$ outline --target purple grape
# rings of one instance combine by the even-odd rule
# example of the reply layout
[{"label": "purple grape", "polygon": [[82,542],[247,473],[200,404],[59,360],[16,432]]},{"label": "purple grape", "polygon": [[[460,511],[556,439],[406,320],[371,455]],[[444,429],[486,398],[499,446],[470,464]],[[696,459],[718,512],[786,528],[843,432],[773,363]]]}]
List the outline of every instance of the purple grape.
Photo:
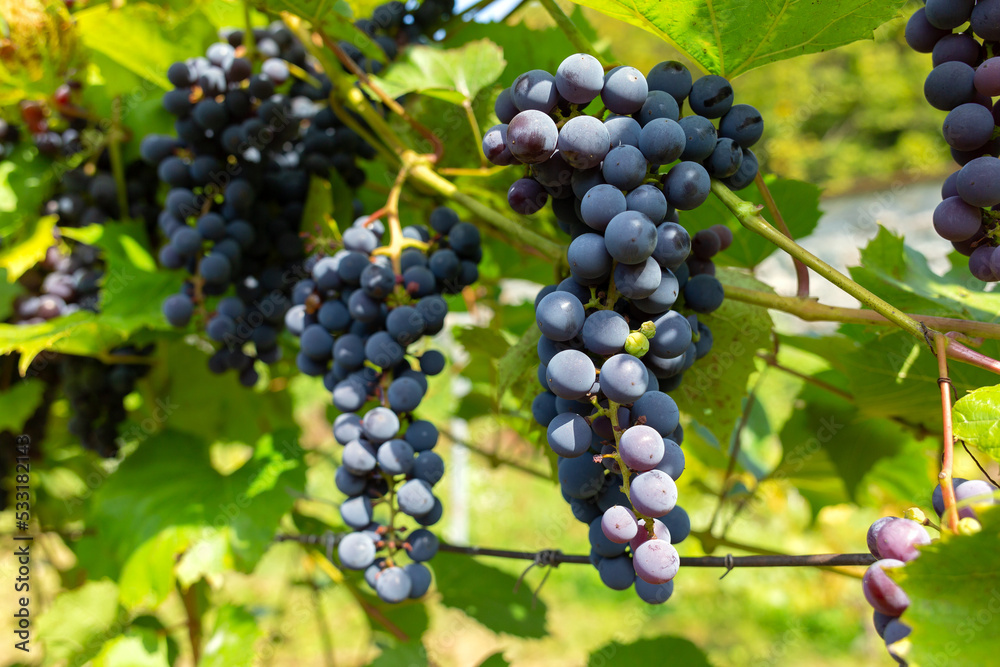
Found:
[{"label": "purple grape", "polygon": [[964,201],[972,206],[985,207],[990,207],[1000,203],[1000,159],[990,156],[983,156],[969,162],[960,170],[956,183],[959,195]]},{"label": "purple grape", "polygon": [[619,66],[608,72],[605,76],[601,97],[604,104],[611,113],[626,115],[632,114],[640,110],[648,95],[648,87],[645,77],[635,68],[624,66]]},{"label": "purple grape", "polygon": [[600,94],[604,84],[604,71],[600,62],[590,54],[578,53],[565,58],[557,69],[555,77],[556,88],[561,96],[568,101],[574,104],[586,105]]},{"label": "purple grape", "polygon": [[[997,489],[985,481],[979,480],[969,480],[957,485],[955,489],[956,502],[961,502],[977,496],[984,496],[975,500],[975,505],[992,505],[996,502],[993,496]],[[959,518],[977,518],[977,514],[972,505],[959,508]]]},{"label": "purple grape", "polygon": [[675,548],[667,541],[659,539],[653,539],[645,542],[636,549],[633,558],[633,565],[637,576],[644,581],[651,584],[661,584],[672,580],[677,574],[680,564],[680,558]]},{"label": "purple grape", "polygon": [[601,521],[601,527],[605,536],[614,543],[621,544],[627,543],[637,535],[639,527],[632,511],[620,505],[614,505],[604,512]]},{"label": "purple grape", "polygon": [[611,137],[602,121],[591,116],[584,115],[575,117],[566,122],[559,131],[557,147],[567,163],[578,169],[588,169],[600,165],[611,148]]},{"label": "purple grape", "polygon": [[530,109],[521,112],[510,121],[507,128],[506,145],[515,159],[527,164],[534,164],[543,162],[549,159],[556,150],[559,136],[559,132],[554,122],[547,114],[537,110]]},{"label": "purple grape", "polygon": [[877,558],[881,557],[878,551],[877,544],[877,538],[878,534],[884,526],[895,519],[897,517],[882,517],[873,522],[867,533],[867,545],[871,554]]},{"label": "purple grape", "polygon": [[544,208],[548,198],[548,194],[541,184],[531,178],[521,178],[514,182],[508,191],[508,202],[512,210],[523,215],[531,215]]},{"label": "purple grape", "polygon": [[877,551],[877,557],[893,559],[908,562],[920,555],[915,546],[930,544],[930,538],[922,525],[912,520],[898,518],[885,524],[878,532],[876,537]]},{"label": "purple grape", "polygon": [[592,388],[596,379],[596,370],[590,358],[582,352],[575,350],[564,350],[555,355],[546,368],[546,379],[549,390],[557,396],[570,400],[579,399],[586,395]]},{"label": "purple grape", "polygon": [[555,416],[548,424],[547,433],[547,441],[554,452],[558,455],[565,458],[572,458],[582,455],[589,450],[593,437],[591,429],[586,420],[581,416],[574,413],[565,412]]},{"label": "purple grape", "polygon": [[933,214],[933,225],[938,235],[947,240],[955,242],[963,241],[972,237],[981,228],[982,210],[978,207],[969,205],[959,197],[955,196],[943,200],[936,208]]},{"label": "purple grape", "polygon": [[[948,113],[943,126],[943,134],[947,143],[955,149],[963,151],[971,151],[981,148],[991,139],[994,128],[993,116],[990,110],[976,103],[966,103],[958,106]],[[1000,64],[995,69],[1000,75]]]},{"label": "purple grape", "polygon": [[555,77],[543,70],[536,69],[521,74],[513,83],[510,88],[512,101],[522,112],[532,110],[547,114],[555,107],[558,97]]},{"label": "purple grape", "polygon": [[665,473],[655,469],[637,475],[633,481],[630,490],[630,496],[633,506],[638,513],[651,517],[660,517],[671,511],[677,502],[677,489],[673,480]]},{"label": "purple grape", "polygon": [[657,518],[652,521],[654,525],[653,532],[654,536],[650,537],[644,523],[640,523],[638,533],[629,543],[633,555],[639,547],[646,542],[652,539],[656,539],[671,542],[671,534],[665,524]]},{"label": "purple grape", "polygon": [[919,53],[931,53],[938,41],[947,35],[951,34],[950,30],[941,29],[933,25],[928,21],[925,7],[920,7],[908,20],[905,30],[905,40],[910,47]]},{"label": "purple grape", "polygon": [[969,269],[971,274],[976,278],[985,282],[996,282],[1000,277],[994,271],[993,267],[997,262],[995,258],[996,252],[996,248],[988,245],[981,245],[973,250],[969,257]]},{"label": "purple grape", "polygon": [[995,97],[1000,96],[1000,57],[993,57],[982,62],[976,70],[974,77],[974,84],[978,92],[989,97]]},{"label": "purple grape", "polygon": [[492,127],[484,134],[482,144],[483,153],[491,163],[500,166],[505,166],[513,164],[517,162],[506,145],[508,124],[499,124]]},{"label": "purple grape", "polygon": [[902,567],[904,563],[900,560],[890,559],[881,559],[870,566],[863,576],[862,587],[865,597],[871,606],[881,613],[891,616],[896,617],[903,613],[909,605],[909,599],[905,592],[884,572],[886,568]]},{"label": "purple grape", "polygon": [[657,467],[664,455],[664,439],[655,429],[645,425],[637,425],[629,428],[623,433],[619,441],[618,450],[623,462],[631,469],[641,472],[649,471]]}]

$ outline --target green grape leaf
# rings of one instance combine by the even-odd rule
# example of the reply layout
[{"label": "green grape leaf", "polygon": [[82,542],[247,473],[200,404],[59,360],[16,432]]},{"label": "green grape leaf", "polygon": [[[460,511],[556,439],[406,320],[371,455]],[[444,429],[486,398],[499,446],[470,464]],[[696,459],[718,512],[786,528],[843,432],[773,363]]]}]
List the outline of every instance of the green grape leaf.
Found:
[{"label": "green grape leaf", "polygon": [[862,251],[859,266],[850,268],[851,277],[857,282],[904,311],[990,322],[1000,319],[1000,293],[982,291],[985,284],[966,273],[960,280],[953,272],[941,277],[931,270],[925,257],[917,251],[905,245],[903,237],[894,234],[884,227],[880,227],[877,234]]},{"label": "green grape leaf", "polygon": [[[233,569],[248,572],[270,545],[281,516],[291,508],[294,499],[287,490],[304,488],[304,469],[295,431],[279,430],[259,438],[252,458],[232,474],[222,476],[211,466],[207,442],[192,435],[169,430],[149,437],[94,494],[87,524],[97,527],[91,557],[121,567],[121,602],[130,608],[154,607],[175,588],[175,581],[190,582],[196,577],[213,578]],[[164,479],[172,480],[169,485],[156,484]]]},{"label": "green grape leaf", "polygon": [[75,13],[74,17],[83,42],[88,49],[100,53],[144,79],[167,91],[174,89],[165,75],[172,62],[184,60],[193,54],[202,53],[205,47],[216,39],[215,26],[200,12],[191,12],[181,15],[166,12],[152,3],[137,2],[118,7],[106,4],[89,7]]},{"label": "green grape leaf", "polygon": [[[335,42],[344,41],[359,49],[366,58],[384,63],[387,59],[383,50],[365,33],[354,25],[352,15],[352,7],[342,0],[265,0],[266,10],[270,12],[287,12],[308,21],[316,30],[321,30]],[[371,14],[353,14],[357,19]],[[340,76],[332,72],[330,76]]]},{"label": "green grape leaf", "polygon": [[510,663],[505,659],[502,650],[489,656],[479,664],[479,667],[508,667]]},{"label": "green grape leaf", "polygon": [[45,383],[38,379],[28,377],[0,394],[0,432],[7,431],[18,433],[40,404],[45,390]]},{"label": "green grape leaf", "polygon": [[911,664],[949,666],[994,664],[996,659],[996,638],[1000,633],[1000,578],[996,565],[996,555],[1000,550],[1000,510],[990,509],[979,513],[983,531],[970,536],[942,535],[942,539],[920,548],[920,556],[898,569],[886,570],[906,591],[911,603],[902,618],[912,629],[911,635],[898,646]]},{"label": "green grape leaf", "polygon": [[377,658],[370,663],[368,667],[395,667],[399,665],[405,665],[409,667],[421,667],[429,664],[427,652],[421,643],[412,641],[408,643],[398,643],[393,646],[384,648]]},{"label": "green grape leaf", "polygon": [[[854,336],[853,351],[831,357],[832,364],[847,377],[849,392],[864,416],[892,418],[932,433],[941,433],[941,406],[938,391],[928,389],[936,386],[938,375],[937,360],[932,350],[923,342],[901,331],[890,331],[871,341]],[[953,385],[959,396],[980,387],[992,385],[996,377],[988,371],[965,364],[950,364],[949,373]],[[987,341],[979,348],[980,352],[995,358],[1000,354],[1000,341]],[[845,332],[855,329],[844,327]]]},{"label": "green grape leaf", "polygon": [[462,610],[467,615],[494,631],[522,637],[536,638],[546,636],[547,606],[539,599],[533,606],[532,595],[527,586],[521,586],[516,594],[512,592],[516,581],[515,577],[465,556],[439,552],[433,563],[437,588],[442,597],[441,602],[446,606]]},{"label": "green grape leaf", "polygon": [[23,286],[16,282],[8,282],[7,277],[7,269],[0,267],[0,321],[7,320],[14,312],[14,301],[25,292]]},{"label": "green grape leaf", "polygon": [[536,325],[531,324],[515,345],[511,346],[507,352],[500,358],[498,363],[499,373],[497,389],[497,396],[499,401],[508,390],[523,383],[533,385],[538,364],[537,345],[541,335]]},{"label": "green grape leaf", "polygon": [[49,195],[50,185],[57,171],[49,159],[39,154],[32,142],[24,141],[14,146],[13,150],[0,161],[0,238],[7,239],[12,238],[22,227],[37,224],[36,222],[26,223],[28,219],[35,217]]},{"label": "green grape leaf", "polygon": [[[847,493],[841,500],[855,500],[863,482],[878,462],[900,455],[914,437],[912,432],[896,422],[865,419],[857,407],[845,398],[810,384],[803,387],[798,399],[804,406],[795,411],[780,433],[780,438],[784,449],[782,462],[771,478],[788,480],[804,489],[824,490],[822,494],[810,499],[814,512],[833,501],[842,493]],[[831,474],[830,478],[824,479],[824,474]]]},{"label": "green grape leaf", "polygon": [[255,617],[246,609],[231,605],[225,605],[218,608],[214,626],[206,637],[204,653],[199,664],[205,667],[227,667],[231,665],[248,665],[253,663],[256,656],[255,641],[262,635],[262,631]]},{"label": "green grape leaf", "polygon": [[37,631],[48,659],[55,661],[73,658],[84,662],[98,651],[104,643],[121,632],[121,628],[115,626],[119,620],[118,587],[114,582],[107,580],[85,582],[80,588],[63,592],[51,601],[51,606],[44,610],[38,619]]},{"label": "green grape leaf", "polygon": [[14,241],[0,252],[0,268],[5,269],[7,273],[7,280],[15,280],[45,258],[47,250],[55,244],[53,233],[58,216],[43,216],[35,219],[33,223],[26,226],[20,239]]},{"label": "green grape leaf", "polygon": [[[716,263],[753,268],[776,251],[775,246],[762,237],[743,228],[717,197],[710,197],[703,205],[694,210],[681,213],[681,223],[692,235],[698,231],[720,223],[729,227],[734,232],[732,246],[715,258]],[[800,181],[768,176],[765,181],[793,237],[800,238],[807,236],[814,230],[821,216],[819,205],[821,190],[817,186]],[[764,199],[755,185],[739,192],[743,199],[762,206]],[[772,215],[765,209],[762,213],[772,223]]]},{"label": "green grape leaf", "polygon": [[703,651],[691,641],[680,637],[665,635],[650,639],[642,639],[630,644],[625,644],[615,641],[598,648],[588,657],[588,667],[601,667],[608,664],[623,665],[637,665],[649,663],[653,656],[669,657],[670,664],[682,665],[686,667],[711,667],[711,664]]},{"label": "green grape leaf", "polygon": [[158,271],[140,222],[130,222],[61,230],[64,236],[99,247],[107,263],[101,284],[100,313],[78,311],[67,316],[31,325],[0,324],[0,355],[16,351],[21,353],[20,370],[23,375],[33,359],[44,350],[84,356],[98,356],[127,341],[132,334],[142,330],[173,331],[163,317],[160,309],[164,299],[177,291],[182,278],[176,272]]},{"label": "green grape leaf", "polygon": [[899,0],[832,0],[824,2],[807,2],[803,0],[787,0],[782,3],[772,3],[765,0],[715,0],[708,2],[697,0],[676,0],[672,2],[657,0],[572,0],[609,16],[646,30],[674,46],[707,71],[732,78],[755,67],[805,54],[826,51],[862,39],[871,39],[876,28],[897,15],[903,3]]},{"label": "green grape leaf", "polygon": [[[164,403],[172,407],[167,418],[170,428],[200,437],[208,441],[239,442],[252,443],[261,435],[291,425],[291,398],[287,392],[255,392],[241,389],[236,376],[232,373],[217,375],[208,371],[206,355],[195,347],[183,344],[166,346],[162,362],[154,366],[152,381]],[[178,368],[186,369],[183,375],[176,372]]]},{"label": "green grape leaf", "polygon": [[996,460],[1000,460],[1000,385],[996,385],[972,390],[956,402],[953,407],[953,424],[954,436],[988,454]]},{"label": "green grape leaf", "polygon": [[32,325],[23,325],[0,324],[0,355],[16,352],[20,353],[19,370],[22,375],[26,374],[33,360],[44,351],[59,352],[84,356],[94,356],[120,342],[124,339],[99,323],[98,315],[90,312],[78,311],[71,315]]},{"label": "green grape leaf", "polygon": [[116,637],[105,644],[90,664],[94,667],[168,667],[172,664],[170,640],[166,633],[151,628],[131,627],[123,634]]},{"label": "green grape leaf", "polygon": [[502,49],[490,40],[483,39],[455,48],[446,50],[418,45],[407,50],[403,58],[392,65],[383,77],[378,77],[378,83],[389,96],[398,97],[407,93],[416,92],[456,104],[470,103],[482,89],[496,81],[503,72],[506,66]]},{"label": "green grape leaf", "polygon": [[[683,413],[698,421],[713,433],[717,442],[728,443],[734,426],[742,415],[742,402],[746,394],[748,378],[755,370],[755,354],[758,348],[769,346],[772,324],[770,314],[764,309],[727,299],[719,309],[710,315],[699,315],[698,319],[709,327],[712,333],[713,345],[711,352],[686,372],[680,387],[671,393]],[[723,283],[770,292],[768,287],[740,270],[720,268],[718,274]]]}]

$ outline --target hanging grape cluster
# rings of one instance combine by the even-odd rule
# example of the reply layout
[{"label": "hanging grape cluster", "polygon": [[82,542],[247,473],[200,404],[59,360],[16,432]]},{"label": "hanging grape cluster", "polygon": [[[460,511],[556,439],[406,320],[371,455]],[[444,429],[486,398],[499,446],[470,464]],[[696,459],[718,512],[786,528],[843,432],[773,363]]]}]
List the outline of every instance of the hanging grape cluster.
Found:
[{"label": "hanging grape cluster", "polygon": [[[424,595],[431,581],[430,571],[422,564],[438,551],[437,537],[421,527],[410,531],[399,523],[400,512],[422,527],[435,524],[442,516],[442,506],[432,489],[445,473],[443,459],[432,451],[439,437],[434,425],[413,415],[428,390],[427,376],[442,372],[446,360],[437,350],[411,351],[421,338],[441,332],[448,307],[442,295],[455,294],[478,279],[478,264],[482,256],[480,232],[473,225],[460,221],[455,211],[442,207],[431,212],[429,228],[416,224],[391,230],[389,247],[381,243],[386,229],[381,221],[362,217],[343,233],[342,249],[311,262],[311,276],[295,285],[286,320],[287,329],[299,338],[298,368],[309,376],[322,376],[335,408],[341,412],[333,426],[334,437],[344,448],[335,480],[338,489],[349,497],[340,505],[343,522],[356,531],[343,539],[338,548],[343,566],[365,572],[365,578],[382,600],[392,603]],[[387,508],[386,523],[374,522],[379,504]],[[398,557],[405,554],[412,563],[401,565]]]},{"label": "hanging grape cluster", "polygon": [[925,7],[918,9],[908,21],[905,33],[906,42],[917,52],[932,54],[933,67],[924,84],[924,95],[933,108],[948,112],[943,125],[943,135],[961,169],[947,178],[942,187],[942,200],[933,213],[933,226],[938,235],[951,242],[958,252],[969,257],[969,269],[973,276],[986,282],[1000,281],[1000,260],[998,222],[1000,215],[1000,139],[997,128],[1000,123],[1000,107],[994,107],[993,99],[1000,96],[1000,14],[991,2],[953,2],[949,0],[928,0]]},{"label": "hanging grape cluster", "polygon": [[[73,79],[59,86],[49,102],[33,101],[22,103],[21,113],[37,150],[46,156],[70,159],[77,165],[59,176],[53,195],[46,201],[39,214],[56,217],[53,244],[46,251],[44,259],[24,273],[17,281],[24,292],[15,302],[12,322],[26,327],[82,311],[99,312],[101,289],[107,279],[105,262],[98,248],[64,238],[62,229],[108,224],[128,218],[143,222],[151,230],[158,212],[155,175],[148,166],[138,161],[124,166],[125,193],[120,193],[108,148],[109,138],[85,120],[85,115],[75,104],[82,87]],[[126,417],[124,398],[134,390],[135,382],[148,371],[147,363],[111,363],[67,355],[61,355],[32,366],[33,374],[62,391],[70,401],[69,431],[85,446],[103,456],[114,456],[118,450],[118,429]],[[112,351],[111,356],[149,356],[152,346],[139,349],[128,347]],[[20,135],[4,122],[0,130],[14,144]]]},{"label": "hanging grape cluster", "polygon": [[[691,531],[687,513],[677,505],[676,481],[685,467],[678,407],[668,393],[680,385],[683,373],[711,350],[711,331],[696,317],[719,308],[724,296],[712,258],[732,242],[732,232],[721,224],[691,236],[679,223],[679,211],[696,209],[708,198],[713,177],[738,190],[752,183],[759,167],[751,147],[763,134],[761,114],[748,105],[733,105],[733,89],[722,76],[706,76],[694,81],[688,69],[673,61],[657,64],[646,76],[632,67],[617,67],[606,73],[594,57],[577,53],[564,60],[554,76],[539,69],[522,74],[497,99],[495,110],[500,122],[484,135],[483,152],[494,165],[526,164],[528,174],[511,185],[507,201],[516,212],[533,215],[550,200],[559,225],[572,239],[566,257],[572,277],[543,290],[536,301],[536,320],[542,335],[538,345],[540,385],[546,390],[533,401],[533,417],[547,429],[548,444],[558,454],[560,487],[576,518],[589,524],[592,561],[605,585],[621,591],[634,585],[640,598],[655,605],[669,599],[680,560],[674,546]],[[680,118],[685,101],[693,113]],[[694,312],[686,317],[675,306]]]}]

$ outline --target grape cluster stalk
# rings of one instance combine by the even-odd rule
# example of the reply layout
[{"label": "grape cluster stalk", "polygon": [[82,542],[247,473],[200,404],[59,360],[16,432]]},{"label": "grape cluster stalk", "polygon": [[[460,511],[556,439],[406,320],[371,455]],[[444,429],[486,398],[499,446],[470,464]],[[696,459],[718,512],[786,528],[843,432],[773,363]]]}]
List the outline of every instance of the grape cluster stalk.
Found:
[{"label": "grape cluster stalk", "polygon": [[[429,225],[401,226],[394,210],[387,211],[389,243],[382,243],[387,231],[381,219],[363,216],[343,233],[342,247],[328,256],[315,256],[310,276],[295,285],[285,327],[300,340],[297,368],[306,375],[321,377],[339,414],[333,423],[333,436],[344,447],[334,483],[347,498],[340,507],[343,523],[355,530],[338,545],[339,562],[346,568],[363,571],[366,580],[382,600],[394,603],[424,595],[431,582],[431,571],[424,565],[438,550],[438,539],[425,528],[439,522],[444,508],[432,489],[444,475],[444,460],[433,450],[439,435],[435,425],[414,415],[428,390],[428,378],[443,371],[446,357],[437,350],[414,351],[421,338],[442,332],[449,307],[443,295],[459,293],[478,279],[478,264],[482,257],[480,231],[446,207],[437,208],[430,214]],[[420,527],[410,530],[401,523],[404,514]]]},{"label": "grape cluster stalk", "polygon": [[538,380],[544,390],[531,405],[535,420],[547,429],[548,444],[559,457],[558,472],[562,492],[577,519],[589,525],[591,560],[604,584],[619,591],[634,586],[640,599],[655,605],[669,599],[680,562],[675,546],[691,532],[688,516],[678,504],[676,482],[685,467],[679,411],[669,393],[680,385],[684,372],[712,349],[712,332],[697,316],[710,314],[723,304],[723,287],[715,276],[714,256],[733,242],[732,231],[720,224],[691,236],[681,224],[679,211],[694,210],[708,198],[713,177],[738,190],[752,184],[759,167],[751,148],[763,134],[763,121],[755,108],[735,103],[732,86],[721,76],[708,76],[695,80],[684,66],[671,60],[657,64],[646,75],[624,65],[606,72],[594,57],[580,53],[565,58],[554,75],[538,69],[520,75],[498,98],[494,109],[500,122],[483,136],[483,154],[496,165],[525,164],[526,176],[512,184],[507,197],[512,210],[530,216],[551,201],[558,223],[572,238],[566,255],[571,277],[543,289],[536,300],[536,321],[540,330]]},{"label": "grape cluster stalk", "polygon": [[960,168],[946,179],[942,187],[942,201],[933,212],[933,226],[938,235],[951,242],[955,250],[969,258],[969,270],[974,277],[985,282],[1000,281],[1000,158],[1000,106],[993,103],[1000,95],[1000,9],[994,0],[985,0],[977,3],[948,0],[929,0],[910,17],[905,30],[906,42],[917,52],[932,54],[933,68],[925,80],[924,93],[929,104],[939,110],[948,112],[942,127],[943,136]]}]

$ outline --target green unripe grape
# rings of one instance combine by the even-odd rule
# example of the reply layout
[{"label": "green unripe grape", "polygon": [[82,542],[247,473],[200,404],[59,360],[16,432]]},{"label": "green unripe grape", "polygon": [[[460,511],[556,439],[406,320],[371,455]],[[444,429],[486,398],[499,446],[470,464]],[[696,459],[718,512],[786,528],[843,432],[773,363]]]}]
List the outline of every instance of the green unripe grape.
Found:
[{"label": "green unripe grape", "polygon": [[640,358],[648,352],[649,348],[649,339],[643,333],[637,332],[633,332],[628,335],[624,348],[625,352],[634,356]]}]

